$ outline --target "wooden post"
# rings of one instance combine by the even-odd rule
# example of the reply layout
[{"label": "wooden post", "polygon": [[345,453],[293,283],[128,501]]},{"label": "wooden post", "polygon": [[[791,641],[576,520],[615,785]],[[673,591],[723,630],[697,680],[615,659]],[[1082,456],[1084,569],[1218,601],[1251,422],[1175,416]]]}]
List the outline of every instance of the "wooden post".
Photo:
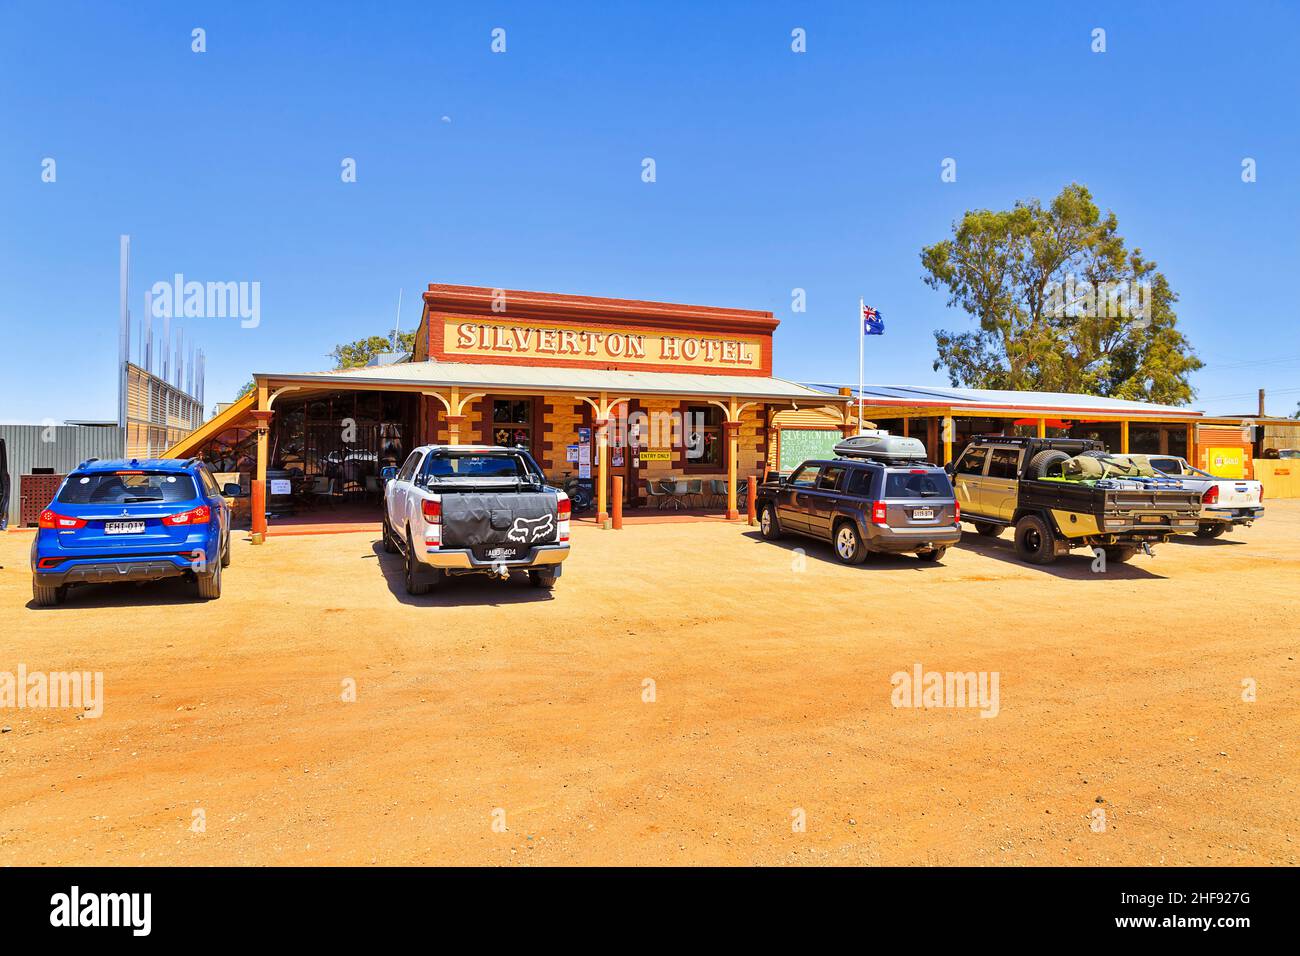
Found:
[{"label": "wooden post", "polygon": [[1126,419],[1121,421],[1121,447],[1120,452],[1123,454],[1129,454],[1129,421]]},{"label": "wooden post", "polygon": [[750,526],[754,526],[756,522],[756,490],[757,482],[756,477],[751,475],[747,477],[747,492],[746,496],[747,506],[747,521]]},{"label": "wooden post", "polygon": [[903,437],[910,437],[910,417],[904,415],[903,420]]},{"label": "wooden post", "polygon": [[616,475],[612,479],[612,528],[617,531],[623,528],[623,509],[624,477]]},{"label": "wooden post", "polygon": [[257,430],[255,476],[251,490],[251,539],[253,544],[262,544],[267,530],[266,513],[266,476],[268,464],[269,443],[268,439],[272,412],[269,407],[269,390],[265,382],[258,382],[257,387],[257,408],[253,414]]},{"label": "wooden post", "polygon": [[1046,438],[1046,419],[1040,417],[1037,421],[1037,438]]},{"label": "wooden post", "polygon": [[444,416],[448,427],[448,443],[452,445],[460,444],[460,428],[467,420],[467,416],[463,415],[449,415]]},{"label": "wooden post", "polygon": [[942,464],[947,464],[953,460],[952,449],[952,440],[954,429],[954,420],[949,414],[942,419],[942,431],[944,455]]},{"label": "wooden post", "polygon": [[1195,426],[1191,421],[1186,424],[1186,448],[1185,452],[1188,463],[1194,466],[1199,466],[1197,460],[1197,450],[1195,447]]},{"label": "wooden post", "polygon": [[597,505],[598,509],[597,522],[599,527],[605,528],[609,523],[607,486],[608,466],[608,420],[605,416],[593,423],[596,430],[597,448]]},{"label": "wooden post", "polygon": [[728,419],[723,425],[728,445],[728,496],[726,520],[735,520],[739,518],[737,507],[737,461],[739,452],[738,445],[738,434],[741,422]]}]

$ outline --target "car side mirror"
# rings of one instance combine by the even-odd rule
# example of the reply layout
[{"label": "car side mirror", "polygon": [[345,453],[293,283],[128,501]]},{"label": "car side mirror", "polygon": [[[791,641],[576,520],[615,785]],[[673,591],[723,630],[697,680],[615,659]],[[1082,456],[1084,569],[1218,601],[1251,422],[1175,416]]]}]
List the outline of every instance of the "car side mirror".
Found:
[{"label": "car side mirror", "polygon": [[242,487],[237,483],[227,483],[222,486],[222,495],[226,497],[238,497],[242,495]]},{"label": "car side mirror", "polygon": [[390,481],[396,477],[398,470],[396,467],[389,466],[381,469],[380,476],[383,481]]},{"label": "car side mirror", "polygon": [[950,476],[956,475],[956,461],[948,461],[943,467],[944,471]]}]

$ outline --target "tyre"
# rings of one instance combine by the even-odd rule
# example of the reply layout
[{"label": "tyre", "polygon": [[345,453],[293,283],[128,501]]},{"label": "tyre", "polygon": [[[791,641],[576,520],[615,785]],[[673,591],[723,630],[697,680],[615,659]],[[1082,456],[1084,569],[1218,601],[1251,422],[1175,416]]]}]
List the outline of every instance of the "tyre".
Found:
[{"label": "tyre", "polygon": [[941,547],[919,552],[918,557],[922,560],[936,563],[940,561],[946,553],[947,547]]},{"label": "tyre", "polygon": [[1037,479],[1045,477],[1049,474],[1051,468],[1066,460],[1071,456],[1062,451],[1049,449],[1038,453],[1029,461],[1025,471],[1025,477],[1029,479]]},{"label": "tyre", "polygon": [[433,586],[433,575],[429,571],[425,571],[418,567],[412,540],[408,531],[406,538],[406,545],[404,559],[404,584],[406,593],[414,596],[425,595],[429,593]]},{"label": "tyre", "polygon": [[33,596],[33,603],[40,607],[49,607],[61,604],[66,600],[67,586],[47,586],[39,584],[34,577],[32,584]]},{"label": "tyre", "polygon": [[855,526],[851,521],[842,521],[835,529],[833,536],[833,542],[836,555],[841,562],[848,565],[860,564],[865,558],[866,550]]},{"label": "tyre", "polygon": [[397,540],[393,534],[386,513],[382,525],[382,546],[385,553],[391,554],[395,553],[399,550]]},{"label": "tyre", "polygon": [[1026,515],[1015,525],[1015,548],[1019,557],[1029,563],[1044,565],[1052,563],[1056,559],[1055,546],[1055,536],[1050,527],[1043,519],[1035,515]]},{"label": "tyre", "polygon": [[530,585],[537,588],[548,590],[553,590],[557,580],[557,576],[554,568],[549,569],[535,570],[530,570],[528,574]]},{"label": "tyre", "polygon": [[221,594],[223,561],[218,560],[214,565],[211,571],[206,573],[197,573],[195,577],[198,596],[206,600],[220,599]]},{"label": "tyre", "polygon": [[1121,564],[1127,562],[1136,555],[1138,549],[1134,547],[1107,547],[1103,549],[1107,564]]},{"label": "tyre", "polygon": [[762,508],[759,519],[762,538],[769,540],[778,540],[783,536],[773,505],[765,504]]},{"label": "tyre", "polygon": [[229,567],[232,559],[231,556],[229,533],[227,533],[223,549],[221,555],[220,563],[222,568]]},{"label": "tyre", "polygon": [[1194,533],[1198,537],[1205,539],[1211,539],[1219,537],[1225,533],[1228,527],[1225,524],[1217,522],[1202,522]]},{"label": "tyre", "polygon": [[982,536],[989,537],[999,537],[1002,531],[1002,526],[986,522],[977,521],[973,521],[974,526],[977,533]]}]

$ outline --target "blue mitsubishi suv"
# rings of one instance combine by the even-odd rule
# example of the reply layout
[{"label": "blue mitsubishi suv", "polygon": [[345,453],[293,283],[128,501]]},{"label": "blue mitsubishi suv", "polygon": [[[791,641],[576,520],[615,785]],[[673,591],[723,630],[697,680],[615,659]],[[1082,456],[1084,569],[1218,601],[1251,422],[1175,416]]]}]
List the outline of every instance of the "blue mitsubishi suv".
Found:
[{"label": "blue mitsubishi suv", "polygon": [[[31,552],[34,603],[40,607],[63,603],[69,586],[86,583],[139,582],[181,576],[193,581],[201,598],[220,598],[222,569],[230,564],[230,510],[209,468],[197,459],[91,460],[83,462],[64,480],[49,506],[41,513]],[[238,494],[238,486],[228,485],[224,494]]]}]

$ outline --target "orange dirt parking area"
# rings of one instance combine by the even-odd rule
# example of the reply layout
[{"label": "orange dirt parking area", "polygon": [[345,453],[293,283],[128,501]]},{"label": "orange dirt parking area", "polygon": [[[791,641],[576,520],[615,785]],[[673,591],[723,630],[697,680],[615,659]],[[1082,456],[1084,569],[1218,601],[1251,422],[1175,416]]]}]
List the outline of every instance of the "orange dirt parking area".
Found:
[{"label": "orange dirt parking area", "polygon": [[[102,716],[74,707],[0,707],[0,864],[666,864],[1296,864],[1300,769],[1300,501],[1272,501],[1264,521],[1211,542],[1185,537],[1101,574],[1081,555],[1042,569],[1017,562],[1009,540],[967,536],[938,566],[902,556],[842,567],[825,544],[763,541],[742,522],[661,523],[608,531],[575,526],[572,555],[554,593],[480,577],[456,579],[428,598],[403,594],[399,564],[368,532],[274,538],[256,548],[238,536],[222,599],[202,604],[183,582],[81,589],[56,609],[30,607],[29,532],[0,534],[0,682],[6,674],[102,673]],[[962,700],[955,691],[979,685],[986,695]]]}]

